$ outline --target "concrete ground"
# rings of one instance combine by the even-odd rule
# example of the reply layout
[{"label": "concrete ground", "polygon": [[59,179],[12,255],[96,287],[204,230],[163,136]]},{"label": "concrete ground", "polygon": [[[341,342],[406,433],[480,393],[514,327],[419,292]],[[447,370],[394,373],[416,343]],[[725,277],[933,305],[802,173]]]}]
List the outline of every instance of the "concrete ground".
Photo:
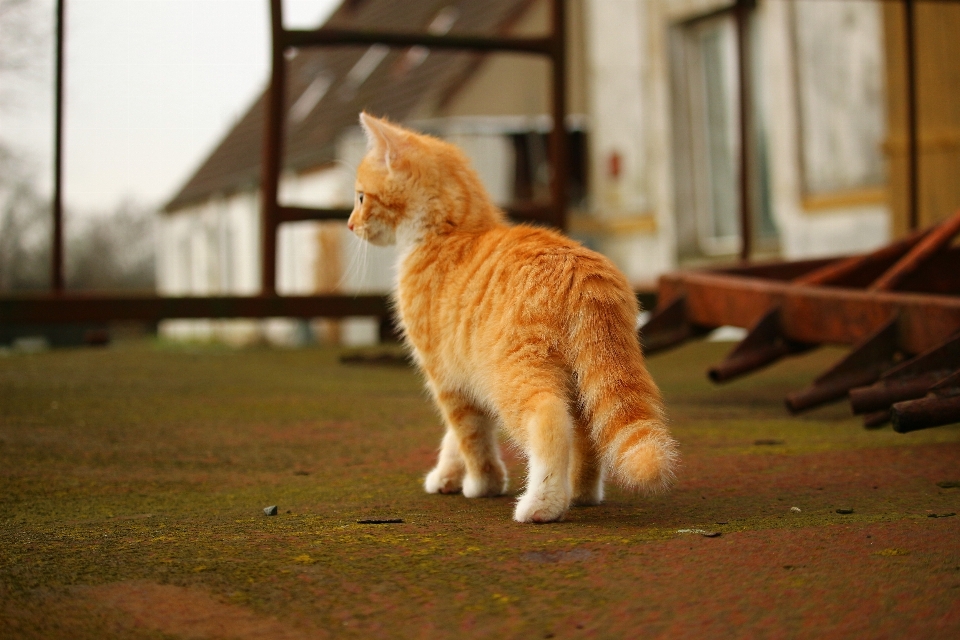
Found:
[{"label": "concrete ground", "polygon": [[[668,495],[649,499],[612,489],[604,506],[574,509],[564,523],[540,526],[512,522],[513,497],[477,500],[423,494],[420,480],[431,466],[441,430],[416,374],[407,368],[342,366],[334,349],[277,350],[179,346],[143,341],[96,348],[0,356],[0,638],[634,638],[639,637],[960,638],[960,514],[960,428],[953,426],[909,434],[864,430],[843,404],[790,418],[781,406],[784,393],[803,386],[842,353],[825,348],[723,387],[712,387],[703,374],[731,345],[699,342],[651,359],[649,365],[665,393],[675,435],[682,445],[683,467],[677,487]],[[514,496],[524,478],[521,461],[509,454]],[[402,524],[360,524],[369,520],[402,519]],[[269,505],[278,505],[278,516],[263,515]]]}]

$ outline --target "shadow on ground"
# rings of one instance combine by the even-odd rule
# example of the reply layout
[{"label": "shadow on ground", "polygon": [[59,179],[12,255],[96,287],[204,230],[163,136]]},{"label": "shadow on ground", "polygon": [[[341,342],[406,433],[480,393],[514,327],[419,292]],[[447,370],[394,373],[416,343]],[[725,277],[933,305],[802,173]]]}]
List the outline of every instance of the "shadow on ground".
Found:
[{"label": "shadow on ground", "polygon": [[[441,428],[413,370],[339,365],[335,350],[233,350],[136,342],[99,350],[68,350],[0,357],[0,638],[379,638],[422,637],[563,638],[787,636],[816,637],[960,637],[960,515],[960,489],[937,485],[960,480],[960,428],[953,426],[905,435],[864,431],[842,404],[790,419],[781,405],[786,392],[802,387],[840,354],[824,349],[723,387],[713,388],[702,373],[729,345],[693,344],[649,361],[665,395],[684,461],[679,483],[670,495],[648,499],[611,489],[605,505],[573,510],[564,523],[536,527],[511,522],[513,498],[480,500],[422,494],[420,480],[432,464]],[[522,481],[522,465],[514,454],[509,459],[515,492]],[[369,519],[403,519],[399,524],[358,524]],[[279,505],[277,517],[263,515],[268,505]]]}]

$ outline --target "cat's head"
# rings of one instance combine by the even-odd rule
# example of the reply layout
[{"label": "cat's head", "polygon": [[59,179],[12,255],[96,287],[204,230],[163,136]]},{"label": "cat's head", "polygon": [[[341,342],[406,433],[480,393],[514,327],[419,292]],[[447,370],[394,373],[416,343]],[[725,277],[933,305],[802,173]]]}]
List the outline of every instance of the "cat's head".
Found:
[{"label": "cat's head", "polygon": [[358,237],[379,246],[420,241],[425,235],[475,226],[498,214],[491,205],[476,174],[464,154],[455,146],[433,137],[414,132],[384,120],[362,113],[359,119],[367,138],[368,150],[357,170],[355,203],[347,225]]}]

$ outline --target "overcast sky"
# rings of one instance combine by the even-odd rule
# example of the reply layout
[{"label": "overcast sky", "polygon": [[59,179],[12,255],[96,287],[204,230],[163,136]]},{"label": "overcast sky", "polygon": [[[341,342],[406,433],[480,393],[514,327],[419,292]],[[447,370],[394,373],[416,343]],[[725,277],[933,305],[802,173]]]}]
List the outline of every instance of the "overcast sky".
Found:
[{"label": "overcast sky", "polygon": [[[267,0],[67,0],[65,162],[64,196],[70,210],[82,213],[110,210],[125,198],[159,206],[172,196],[265,86],[269,70],[269,17]],[[39,50],[46,55],[14,82],[7,81],[0,110],[0,138],[26,152],[33,164],[42,187],[49,188],[52,139],[52,39]],[[316,27],[339,4],[339,0],[284,0],[286,27]],[[34,22],[41,36],[53,34],[54,0],[34,0]]]}]

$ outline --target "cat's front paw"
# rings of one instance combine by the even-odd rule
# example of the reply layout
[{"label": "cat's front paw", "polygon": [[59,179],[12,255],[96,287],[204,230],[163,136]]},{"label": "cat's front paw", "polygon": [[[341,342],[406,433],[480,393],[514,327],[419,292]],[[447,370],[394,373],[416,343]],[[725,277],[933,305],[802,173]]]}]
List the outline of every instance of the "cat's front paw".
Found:
[{"label": "cat's front paw", "polygon": [[523,523],[546,523],[559,521],[563,519],[570,505],[570,500],[568,496],[557,493],[529,491],[521,496],[517,504],[514,515],[514,520]]},{"label": "cat's front paw", "polygon": [[444,469],[437,467],[432,470],[425,478],[424,486],[427,493],[436,494],[450,494],[459,493],[463,487],[463,470],[456,470]]},{"label": "cat's front paw", "polygon": [[506,469],[502,462],[498,461],[483,470],[482,474],[467,474],[463,482],[463,495],[468,498],[487,497],[496,497],[506,493],[508,485],[508,478]]}]

